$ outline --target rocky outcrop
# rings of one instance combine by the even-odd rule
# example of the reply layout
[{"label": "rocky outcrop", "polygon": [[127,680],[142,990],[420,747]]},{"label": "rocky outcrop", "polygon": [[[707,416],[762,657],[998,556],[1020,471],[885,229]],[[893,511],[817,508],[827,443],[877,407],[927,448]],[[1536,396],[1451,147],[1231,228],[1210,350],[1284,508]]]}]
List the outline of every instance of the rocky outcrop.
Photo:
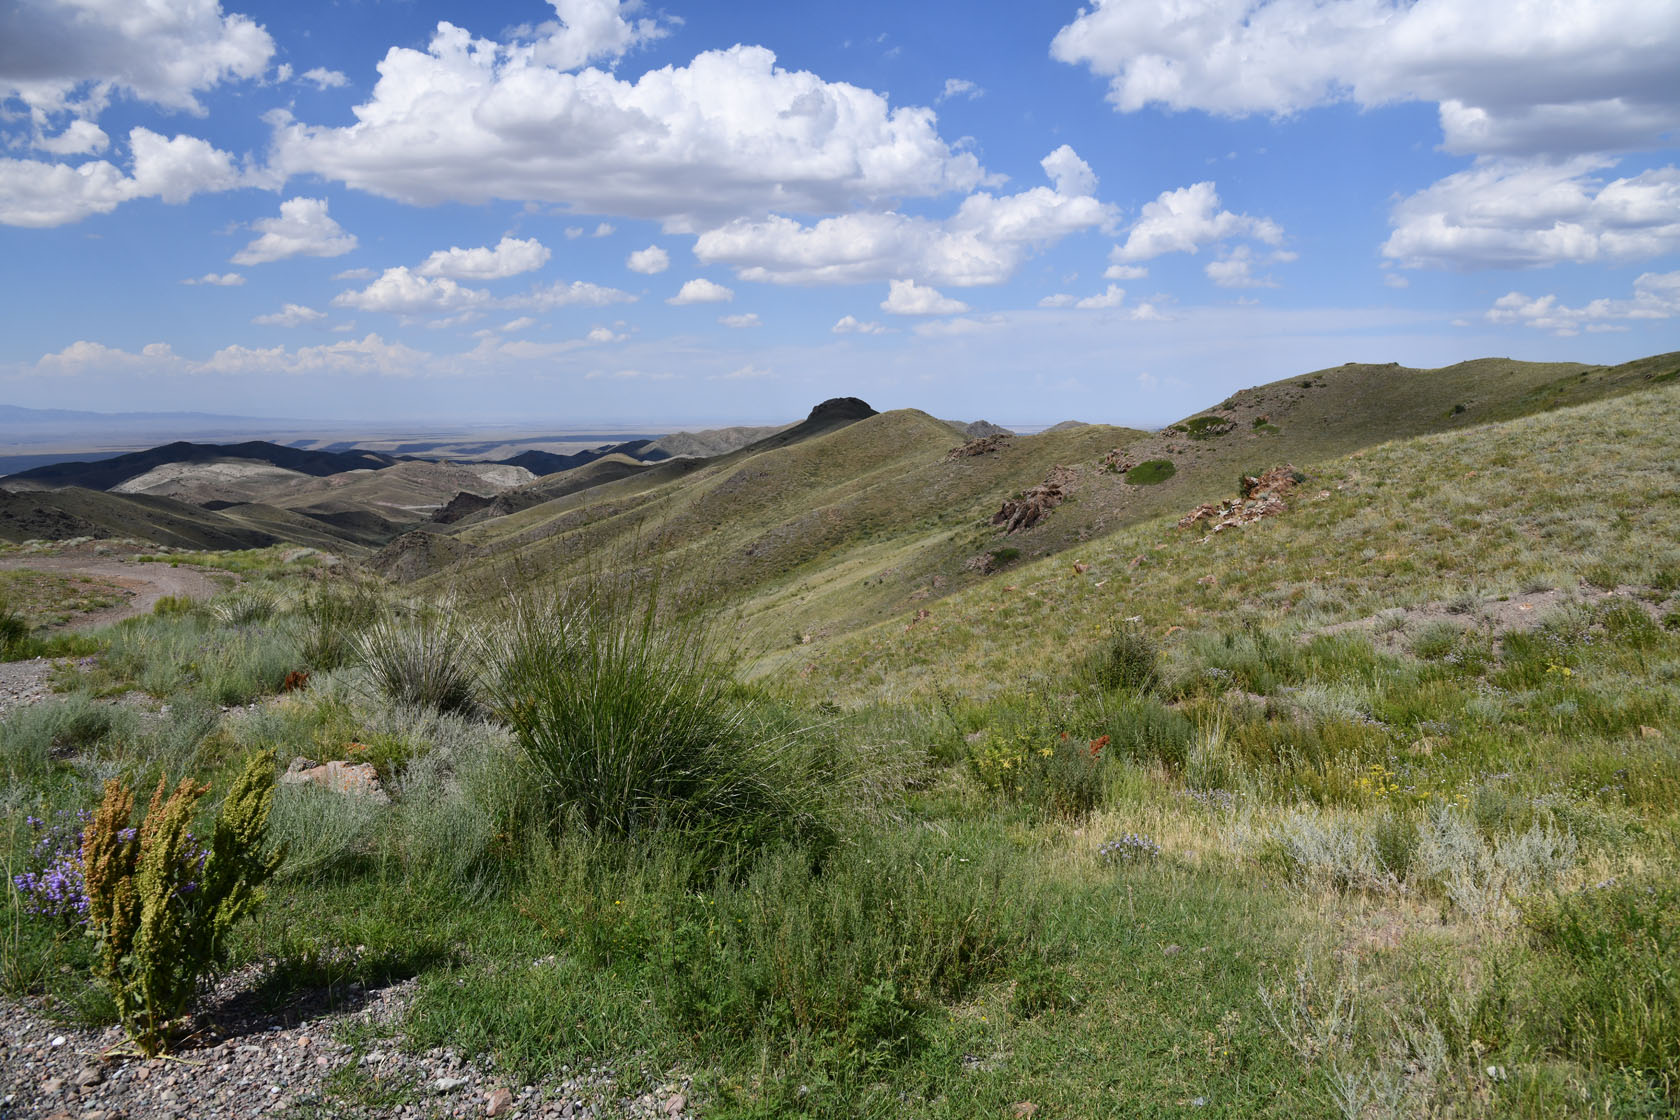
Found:
[{"label": "rocky outcrop", "polygon": [[382,787],[375,767],[370,763],[354,763],[346,761],[329,761],[320,765],[304,757],[295,757],[279,781],[284,785],[299,785],[312,784],[333,793],[360,797],[380,803],[388,803],[390,799]]}]

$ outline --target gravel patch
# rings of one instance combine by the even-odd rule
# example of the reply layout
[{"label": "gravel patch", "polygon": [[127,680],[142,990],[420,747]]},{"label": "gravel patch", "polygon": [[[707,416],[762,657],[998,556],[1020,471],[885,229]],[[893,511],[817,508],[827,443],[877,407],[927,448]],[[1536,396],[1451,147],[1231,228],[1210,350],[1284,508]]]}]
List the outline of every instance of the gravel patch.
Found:
[{"label": "gravel patch", "polygon": [[618,1096],[612,1071],[605,1068],[565,1069],[538,1083],[524,1083],[498,1073],[491,1057],[466,1058],[448,1046],[419,1053],[405,1051],[399,1022],[416,989],[413,979],[368,992],[353,983],[329,1011],[320,995],[304,997],[279,1013],[261,1011],[250,992],[261,971],[251,968],[224,979],[199,1019],[199,1033],[170,1057],[148,1060],[124,1055],[121,1029],[86,1030],[55,1023],[32,1006],[0,998],[0,1120],[243,1120],[250,1117],[303,1118],[393,1118],[403,1120],[497,1116],[566,1120],[693,1117],[688,1080],[671,1076],[658,1090],[633,1097]]},{"label": "gravel patch", "polygon": [[47,682],[54,664],[53,660],[38,658],[25,661],[0,662],[0,717],[17,708],[24,707],[47,698],[52,694]]}]

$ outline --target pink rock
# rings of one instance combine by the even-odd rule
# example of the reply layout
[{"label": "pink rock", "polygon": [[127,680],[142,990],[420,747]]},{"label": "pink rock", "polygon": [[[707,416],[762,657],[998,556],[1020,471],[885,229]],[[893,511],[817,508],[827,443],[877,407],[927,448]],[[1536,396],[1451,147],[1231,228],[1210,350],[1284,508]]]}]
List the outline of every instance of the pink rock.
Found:
[{"label": "pink rock", "polygon": [[382,789],[375,767],[369,763],[353,763],[345,761],[330,761],[320,765],[311,765],[308,759],[299,758],[294,760],[280,780],[282,784],[314,784],[332,792],[365,797],[381,803],[389,802],[389,795]]},{"label": "pink rock", "polygon": [[504,1115],[511,1111],[513,1104],[513,1098],[510,1090],[504,1087],[496,1089],[487,1096],[485,1115],[489,1117],[496,1117]]}]

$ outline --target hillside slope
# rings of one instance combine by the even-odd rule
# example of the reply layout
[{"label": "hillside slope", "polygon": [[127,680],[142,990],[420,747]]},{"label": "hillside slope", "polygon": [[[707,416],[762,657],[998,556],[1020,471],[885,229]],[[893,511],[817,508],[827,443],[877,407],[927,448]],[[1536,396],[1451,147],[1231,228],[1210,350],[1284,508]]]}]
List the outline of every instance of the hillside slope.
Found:
[{"label": "hillside slope", "polygon": [[179,441],[149,449],[91,462],[63,462],[22,472],[6,478],[6,488],[16,490],[75,486],[103,491],[167,465],[222,463],[235,460],[266,464],[289,472],[319,477],[351,470],[381,469],[399,461],[390,456],[368,451],[331,452],[302,450],[261,441],[232,444],[201,444]]},{"label": "hillside slope", "polygon": [[923,617],[908,609],[874,627],[797,650],[759,639],[749,671],[807,698],[865,700],[944,690],[984,697],[1036,673],[1060,675],[1125,619],[1173,645],[1196,631],[1256,624],[1310,633],[1343,624],[1377,625],[1402,609],[1466,626],[1527,593],[1560,603],[1616,594],[1647,602],[1656,614],[1680,611],[1680,548],[1672,529],[1680,515],[1680,482],[1671,433],[1680,422],[1680,384],[1656,384],[1641,392],[1456,431],[1392,441],[1336,458],[1302,463],[1309,481],[1291,496],[1283,513],[1215,534],[1204,523],[1180,529],[1176,516],[1156,517],[948,597]]}]

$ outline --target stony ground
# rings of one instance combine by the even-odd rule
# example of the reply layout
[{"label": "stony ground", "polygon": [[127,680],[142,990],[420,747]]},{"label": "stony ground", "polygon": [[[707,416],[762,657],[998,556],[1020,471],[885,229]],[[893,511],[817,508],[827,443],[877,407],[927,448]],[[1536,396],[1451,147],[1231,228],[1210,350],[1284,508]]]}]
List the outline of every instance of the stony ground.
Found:
[{"label": "stony ground", "polygon": [[[491,1116],[538,1118],[664,1118],[690,1115],[687,1084],[677,1079],[632,1099],[616,1095],[612,1073],[602,1069],[568,1070],[539,1083],[523,1083],[500,1074],[487,1059],[466,1060],[447,1047],[419,1053],[404,1052],[398,1022],[413,990],[413,980],[366,993],[353,984],[336,1009],[297,1003],[278,1013],[259,1011],[249,992],[258,969],[225,978],[197,1023],[197,1033],[169,1057],[147,1060],[129,1055],[120,1029],[75,1029],[13,1000],[0,1000],[0,1120],[242,1120],[249,1117],[385,1117],[413,1120]],[[351,1045],[345,1036],[376,1041]]]}]

